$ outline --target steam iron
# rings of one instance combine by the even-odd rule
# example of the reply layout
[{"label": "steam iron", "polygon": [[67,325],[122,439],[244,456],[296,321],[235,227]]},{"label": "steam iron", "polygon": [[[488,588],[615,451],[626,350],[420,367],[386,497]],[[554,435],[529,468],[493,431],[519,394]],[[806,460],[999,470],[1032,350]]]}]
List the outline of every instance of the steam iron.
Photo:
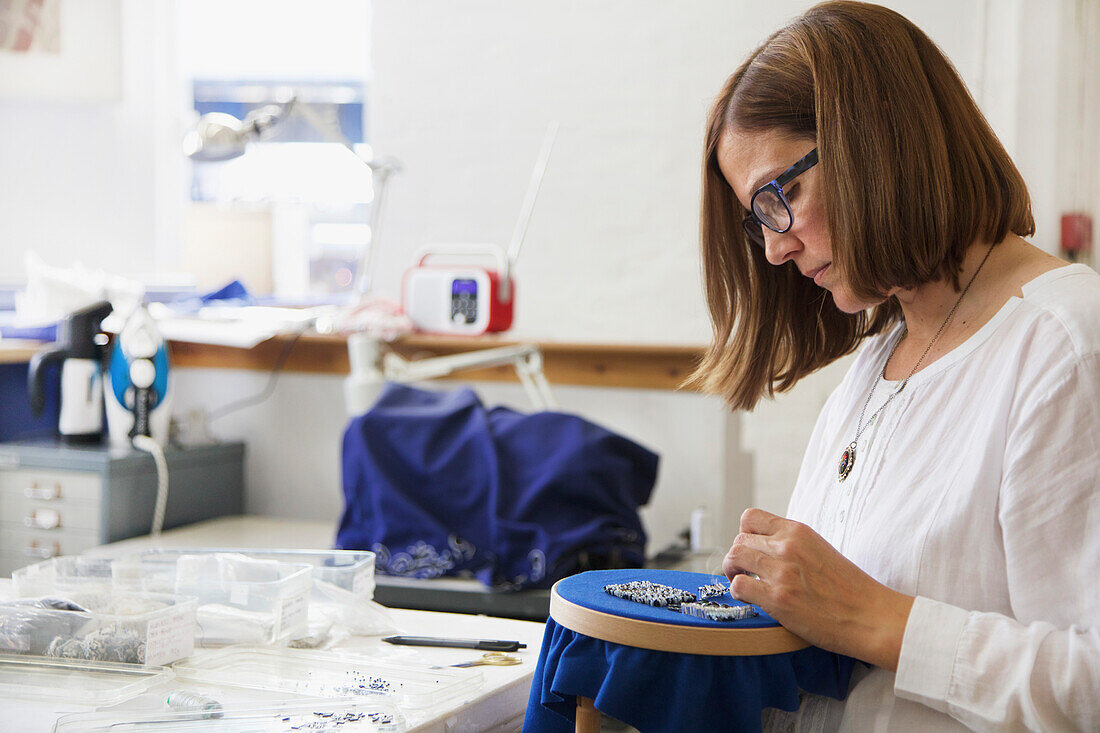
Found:
[{"label": "steam iron", "polygon": [[129,317],[116,338],[112,348],[107,377],[107,414],[110,439],[113,444],[122,445],[130,444],[137,435],[147,436],[163,446],[167,443],[170,415],[171,385],[167,346],[152,318],[143,307],[138,307]]},{"label": "steam iron", "polygon": [[58,428],[62,441],[74,443],[96,443],[102,439],[103,387],[101,379],[101,365],[105,351],[106,337],[102,335],[101,323],[112,311],[111,305],[106,301],[93,304],[70,314],[59,323],[56,344],[36,353],[31,359],[28,369],[28,392],[32,413],[37,417],[41,413],[46,402],[45,372],[47,365],[56,364],[61,366],[61,405]]}]

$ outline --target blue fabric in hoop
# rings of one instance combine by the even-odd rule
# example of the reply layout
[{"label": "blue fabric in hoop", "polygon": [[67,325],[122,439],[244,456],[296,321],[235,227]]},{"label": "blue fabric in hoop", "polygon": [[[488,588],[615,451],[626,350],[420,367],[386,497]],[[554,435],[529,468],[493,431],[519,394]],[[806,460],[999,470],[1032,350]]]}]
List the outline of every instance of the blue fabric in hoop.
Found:
[{"label": "blue fabric in hoop", "polygon": [[[596,639],[567,629],[550,618],[547,623],[525,718],[525,733],[564,732],[574,730],[576,695],[592,698],[597,709],[644,732],[701,729],[760,732],[762,711],[769,706],[790,711],[799,708],[798,690],[844,699],[855,660],[814,647],[775,655],[740,657],[684,654],[642,649]],[[713,622],[616,598],[602,592],[603,584],[648,580],[693,591],[714,579],[702,574],[655,570],[590,571],[559,582],[558,594],[576,604],[619,615],[683,625],[745,628],[776,625],[766,614],[739,622]],[[715,600],[731,603],[728,595]]]}]

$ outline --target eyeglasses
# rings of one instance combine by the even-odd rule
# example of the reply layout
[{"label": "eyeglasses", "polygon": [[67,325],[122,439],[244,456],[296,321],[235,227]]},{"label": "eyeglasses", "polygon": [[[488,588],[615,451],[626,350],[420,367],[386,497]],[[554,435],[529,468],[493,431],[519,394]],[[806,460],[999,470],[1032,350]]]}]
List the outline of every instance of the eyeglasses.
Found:
[{"label": "eyeglasses", "polygon": [[761,247],[765,246],[763,226],[777,233],[784,233],[790,230],[793,225],[793,217],[789,203],[783,188],[799,175],[818,163],[818,150],[814,148],[775,179],[761,187],[754,192],[750,201],[750,212],[742,222],[743,228],[751,241]]}]

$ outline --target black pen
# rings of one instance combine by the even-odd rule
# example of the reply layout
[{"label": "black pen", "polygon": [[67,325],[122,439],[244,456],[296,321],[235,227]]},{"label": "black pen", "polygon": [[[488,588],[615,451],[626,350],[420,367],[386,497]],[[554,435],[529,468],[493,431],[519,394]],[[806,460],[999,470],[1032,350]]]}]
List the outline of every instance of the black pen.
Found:
[{"label": "black pen", "polygon": [[382,638],[382,641],[399,645],[426,646],[460,648],[501,652],[513,652],[524,648],[528,645],[517,641],[449,638],[409,636],[394,636]]}]

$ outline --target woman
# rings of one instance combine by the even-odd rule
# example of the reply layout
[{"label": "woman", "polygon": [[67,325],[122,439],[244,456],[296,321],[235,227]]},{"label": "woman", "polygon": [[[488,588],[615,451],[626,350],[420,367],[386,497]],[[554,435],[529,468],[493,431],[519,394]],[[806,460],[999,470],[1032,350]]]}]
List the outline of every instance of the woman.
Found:
[{"label": "woman", "polygon": [[946,57],[920,30],[894,11],[860,3],[830,2],[815,7],[765,41],[728,80],[710,114],[706,140],[702,237],[707,300],[716,337],[693,381],[744,409],[864,344],[852,367],[823,409],[808,446],[786,520],[755,508],[747,511],[723,565],[735,597],[761,606],[789,629],[820,647],[861,659],[845,702],[806,698],[799,712],[803,729],[932,730],[963,728],[1100,729],[1100,275],[1082,265],[1069,266],[1023,240],[1035,230],[1026,185]]}]

